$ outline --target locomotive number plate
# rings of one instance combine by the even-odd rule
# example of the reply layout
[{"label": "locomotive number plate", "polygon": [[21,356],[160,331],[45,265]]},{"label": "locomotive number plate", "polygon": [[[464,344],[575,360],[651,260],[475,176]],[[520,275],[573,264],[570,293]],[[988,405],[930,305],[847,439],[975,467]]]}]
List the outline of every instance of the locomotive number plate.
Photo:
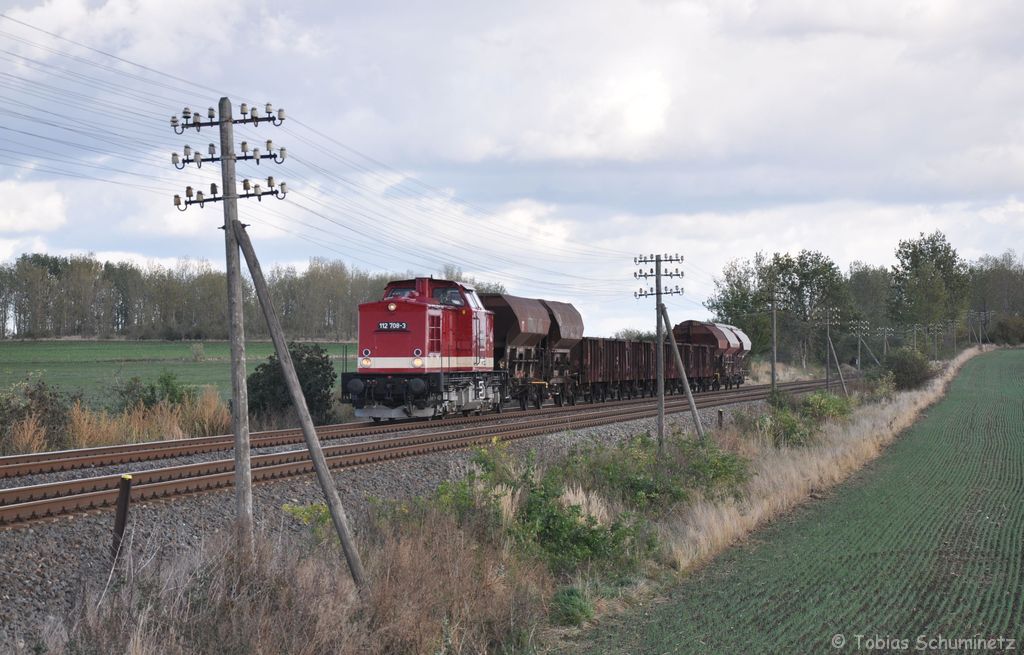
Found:
[{"label": "locomotive number plate", "polygon": [[408,326],[407,322],[379,322],[377,330],[380,331],[408,331]]}]

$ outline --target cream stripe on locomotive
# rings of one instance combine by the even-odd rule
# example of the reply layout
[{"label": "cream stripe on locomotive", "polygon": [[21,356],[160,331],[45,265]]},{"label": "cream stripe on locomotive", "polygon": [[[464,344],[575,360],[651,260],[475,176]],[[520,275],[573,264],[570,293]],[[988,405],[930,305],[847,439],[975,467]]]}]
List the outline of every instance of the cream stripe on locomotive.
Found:
[{"label": "cream stripe on locomotive", "polygon": [[[364,367],[361,360],[358,369],[362,371],[372,371],[376,369],[409,369],[429,371],[442,369],[482,367],[493,370],[494,362],[493,357],[478,358],[470,356],[466,357],[443,357],[439,355],[432,355],[419,358],[411,357],[369,357],[372,364],[368,367]],[[414,359],[422,359],[423,367],[415,367],[413,363]]]}]

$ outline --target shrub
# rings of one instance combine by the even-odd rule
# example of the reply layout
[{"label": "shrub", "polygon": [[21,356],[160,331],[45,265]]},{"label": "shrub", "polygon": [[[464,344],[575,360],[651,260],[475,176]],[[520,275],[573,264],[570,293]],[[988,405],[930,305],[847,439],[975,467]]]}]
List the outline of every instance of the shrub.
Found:
[{"label": "shrub", "polygon": [[889,399],[895,394],[896,388],[894,374],[890,371],[877,369],[868,375],[867,382],[868,386],[866,398],[871,402],[876,402]]},{"label": "shrub", "polygon": [[576,451],[564,463],[565,476],[582,487],[621,501],[634,510],[643,513],[658,513],[688,498],[690,489],[698,489],[711,496],[734,494],[746,478],[746,462],[737,455],[723,451],[711,441],[704,444],[685,438],[681,433],[667,438],[663,455],[659,460],[656,441],[648,435],[641,435],[612,447],[598,446]]},{"label": "shrub", "polygon": [[600,525],[593,516],[584,515],[580,506],[563,504],[564,485],[560,471],[552,468],[538,481],[533,480],[532,471],[526,472],[522,479],[524,497],[510,530],[512,537],[524,551],[539,554],[556,574],[570,574],[584,567],[590,567],[622,575],[635,570],[641,558],[653,549],[653,542],[642,534],[641,523],[633,514],[623,513],[608,525]]},{"label": "shrub", "polygon": [[594,605],[584,592],[577,587],[571,586],[558,589],[553,596],[551,602],[551,620],[556,624],[566,626],[576,626],[592,618],[594,614]]},{"label": "shrub", "polygon": [[915,389],[923,385],[931,376],[932,372],[926,357],[919,352],[911,348],[901,348],[891,351],[885,358],[883,364],[884,368],[893,374],[893,379],[896,389],[901,390]]},{"label": "shrub", "polygon": [[816,423],[848,417],[852,412],[852,405],[848,398],[821,391],[817,391],[804,396],[801,400],[799,406],[799,414],[807,419]]},{"label": "shrub", "polygon": [[758,418],[757,423],[757,429],[759,433],[776,447],[789,446],[802,446],[810,443],[813,435],[812,427],[799,414],[787,409],[773,411]]},{"label": "shrub", "polygon": [[[41,437],[44,445],[36,450],[58,449],[68,447],[67,429],[70,403],[78,396],[70,396],[41,380],[28,379],[0,392],[0,454],[13,454],[15,450],[27,447],[36,447]],[[12,443],[12,437],[17,437],[19,444]],[[15,429],[23,430],[16,435],[12,434]],[[25,431],[30,422],[33,429]]]},{"label": "shrub", "polygon": [[113,391],[116,399],[113,408],[116,412],[126,412],[139,407],[151,408],[163,402],[173,405],[178,405],[195,400],[198,391],[193,387],[179,382],[176,375],[164,369],[158,377],[156,382],[144,383],[138,376],[134,376],[123,382],[114,382]]},{"label": "shrub", "polygon": [[[324,423],[331,417],[332,389],[338,377],[326,350],[318,344],[291,343],[288,347],[307,406],[314,422]],[[260,364],[248,378],[249,403],[251,410],[262,413],[281,413],[292,407],[291,397],[288,391],[280,362],[276,354],[272,354],[266,362]]]}]

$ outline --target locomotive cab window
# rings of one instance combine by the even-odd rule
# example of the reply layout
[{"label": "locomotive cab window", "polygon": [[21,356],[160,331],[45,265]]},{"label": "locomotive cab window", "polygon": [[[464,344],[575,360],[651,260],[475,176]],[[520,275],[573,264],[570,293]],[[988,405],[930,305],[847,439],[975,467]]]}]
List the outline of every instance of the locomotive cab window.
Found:
[{"label": "locomotive cab window", "polygon": [[392,288],[386,294],[385,298],[405,298],[410,297],[414,293],[414,289],[410,288]]},{"label": "locomotive cab window", "polygon": [[466,296],[471,307],[476,310],[484,309],[481,302],[478,296],[474,290],[470,289],[466,289]]},{"label": "locomotive cab window", "polygon": [[458,306],[464,306],[464,302],[458,288],[436,288],[432,294],[433,298],[441,305]]}]

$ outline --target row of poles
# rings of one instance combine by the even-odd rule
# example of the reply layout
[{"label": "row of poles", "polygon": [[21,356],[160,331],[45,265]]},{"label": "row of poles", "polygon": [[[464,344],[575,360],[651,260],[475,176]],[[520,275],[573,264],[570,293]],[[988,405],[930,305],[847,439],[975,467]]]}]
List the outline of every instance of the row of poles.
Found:
[{"label": "row of poles", "polygon": [[[678,254],[651,254],[634,257],[634,264],[640,267],[633,277],[639,280],[654,280],[654,286],[641,287],[633,293],[635,298],[656,297],[656,379],[657,411],[656,427],[659,452],[663,451],[665,422],[664,344],[668,339],[687,398],[699,439],[704,440],[705,436],[703,426],[697,410],[663,297],[667,295],[682,295],[683,289],[678,285],[666,288],[662,283],[663,279],[680,279],[685,276],[677,266],[674,270],[665,270],[662,265],[683,263],[683,257]],[[825,330],[826,352],[825,362],[826,390],[831,390],[831,371],[833,362],[845,395],[849,395],[838,356],[831,335],[832,327],[840,323],[839,309],[832,305],[822,305],[815,313]],[[989,340],[987,328],[995,312],[970,310],[967,315],[970,342],[981,344]],[[850,324],[857,339],[856,369],[861,370],[863,346],[877,366],[881,364],[865,338],[870,332],[870,322],[866,320],[854,320]],[[773,291],[771,303],[771,392],[777,390],[777,314],[776,299]],[[945,327],[941,322],[927,325],[915,324],[908,328],[913,331],[914,348],[917,348],[917,332],[921,330],[934,339],[936,355],[938,350],[937,340]],[[883,340],[883,358],[888,354],[889,338],[895,336],[895,328],[879,325],[875,334]],[[956,331],[960,322],[950,319],[947,324],[952,334],[954,352],[956,349]]]}]

